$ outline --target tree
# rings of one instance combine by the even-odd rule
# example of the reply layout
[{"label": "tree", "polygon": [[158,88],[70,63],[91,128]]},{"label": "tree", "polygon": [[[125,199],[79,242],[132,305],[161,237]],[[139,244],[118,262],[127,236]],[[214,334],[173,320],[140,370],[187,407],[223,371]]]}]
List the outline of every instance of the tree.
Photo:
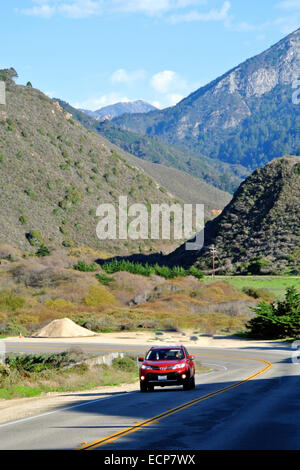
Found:
[{"label": "tree", "polygon": [[18,75],[14,68],[9,68],[11,69],[1,69],[0,72],[0,80],[4,81],[8,83],[12,83],[14,78],[17,78],[18,76]]},{"label": "tree", "polygon": [[29,80],[26,85],[28,87],[32,88],[32,84]]},{"label": "tree", "polygon": [[249,321],[246,326],[249,330],[249,336],[264,339],[273,339],[299,336],[300,330],[300,293],[294,286],[287,289],[284,301],[276,301],[270,304],[269,304],[264,301],[258,304],[257,308],[250,308],[255,312],[257,316]]}]

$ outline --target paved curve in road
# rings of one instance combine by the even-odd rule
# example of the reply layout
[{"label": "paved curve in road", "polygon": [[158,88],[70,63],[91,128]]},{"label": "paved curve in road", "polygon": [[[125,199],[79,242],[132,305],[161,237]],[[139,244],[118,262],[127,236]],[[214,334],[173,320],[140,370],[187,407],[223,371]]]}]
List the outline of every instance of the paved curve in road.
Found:
[{"label": "paved curve in road", "polygon": [[[139,390],[98,398],[89,394],[84,402],[43,414],[0,425],[0,449],[69,449],[150,450],[217,450],[230,449],[273,450],[300,449],[299,423],[300,419],[300,365],[292,362],[292,350],[287,347],[253,349],[247,347],[238,349],[188,348],[203,364],[210,366],[211,372],[196,376],[196,390],[184,391],[180,388],[158,388],[152,393],[141,394]],[[121,350],[138,353],[144,352],[147,346],[85,345],[81,343],[80,347],[88,351]],[[16,345],[7,343],[8,350],[16,350]],[[44,343],[42,349],[53,350],[51,345]],[[63,344],[56,344],[56,350],[66,349]],[[23,350],[29,351],[31,345],[27,343]],[[23,347],[20,343],[19,350]]]}]

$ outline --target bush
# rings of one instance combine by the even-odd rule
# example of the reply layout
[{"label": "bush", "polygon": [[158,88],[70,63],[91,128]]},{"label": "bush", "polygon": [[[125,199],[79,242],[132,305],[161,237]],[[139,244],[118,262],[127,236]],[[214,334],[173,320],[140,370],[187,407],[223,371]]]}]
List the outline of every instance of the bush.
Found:
[{"label": "bush", "polygon": [[270,304],[263,301],[255,308],[250,308],[255,312],[257,316],[249,321],[246,326],[249,331],[249,336],[264,339],[277,339],[298,336],[300,329],[300,292],[294,287],[292,287],[287,289],[284,301],[277,301]]},{"label": "bush", "polygon": [[35,230],[31,230],[25,235],[31,246],[36,246],[38,242],[40,246],[41,245],[43,244],[43,238],[40,232],[39,232]]},{"label": "bush", "polygon": [[63,353],[32,355],[34,354],[12,354],[5,358],[5,362],[11,370],[15,369],[21,372],[39,372],[43,370],[50,369],[59,368],[74,363],[75,361],[71,356],[69,352],[61,352]]},{"label": "bush", "polygon": [[104,285],[108,285],[115,281],[116,280],[112,277],[107,276],[106,274],[101,274],[99,273],[95,275],[96,279],[102,284]]},{"label": "bush", "polygon": [[77,261],[79,262],[75,265],[73,265],[73,269],[83,272],[93,272],[97,270],[98,266],[96,263],[91,263],[90,265],[88,264],[83,261]]},{"label": "bush", "polygon": [[125,358],[118,357],[113,360],[113,366],[118,369],[123,370],[127,372],[136,372],[138,369],[136,363],[132,358],[128,357],[123,357]]},{"label": "bush", "polygon": [[49,256],[51,254],[51,250],[43,244],[41,244],[36,253],[36,256],[41,257]]},{"label": "bush", "polygon": [[19,217],[19,221],[22,225],[26,224],[27,220],[27,218],[26,217],[22,215],[22,216]]},{"label": "bush", "polygon": [[85,298],[85,304],[89,306],[96,307],[107,305],[111,304],[115,302],[114,296],[107,291],[104,287],[100,286],[91,286],[90,289],[89,296],[88,294]]},{"label": "bush", "polygon": [[247,295],[256,299],[262,299],[266,301],[270,301],[274,300],[274,295],[268,289],[264,288],[248,287],[247,286],[242,289],[242,291]]},{"label": "bush", "polygon": [[116,272],[123,271],[129,272],[133,274],[137,274],[145,276],[150,276],[151,274],[155,274],[163,277],[166,279],[170,279],[178,277],[184,277],[190,275],[194,276],[199,279],[204,277],[203,273],[199,268],[192,267],[187,270],[182,267],[178,266],[171,268],[167,266],[163,265],[156,264],[152,266],[146,263],[145,265],[124,260],[119,261],[114,259],[113,261],[103,264],[102,269],[108,274],[112,274]]},{"label": "bush", "polygon": [[25,300],[21,297],[15,294],[14,292],[10,291],[3,291],[1,292],[0,293],[0,310],[13,312],[23,307],[25,303]]}]

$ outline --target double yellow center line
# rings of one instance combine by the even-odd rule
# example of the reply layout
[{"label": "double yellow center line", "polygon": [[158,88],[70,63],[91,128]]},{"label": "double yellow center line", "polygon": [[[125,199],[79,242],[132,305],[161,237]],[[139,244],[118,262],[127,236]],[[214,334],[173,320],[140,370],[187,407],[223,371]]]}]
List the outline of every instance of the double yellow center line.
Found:
[{"label": "double yellow center line", "polygon": [[[77,450],[91,450],[106,444],[111,443],[118,439],[143,428],[151,424],[156,423],[165,418],[171,415],[179,412],[201,402],[239,386],[248,381],[249,381],[262,374],[273,366],[270,362],[260,359],[241,357],[235,357],[216,355],[208,355],[210,356],[235,359],[240,359],[256,361],[263,363],[264,367],[257,372],[246,378],[229,386],[223,388],[192,400],[155,416],[146,420],[142,421],[123,430],[110,435],[106,437],[81,446]],[[198,355],[205,356],[200,354]]]}]

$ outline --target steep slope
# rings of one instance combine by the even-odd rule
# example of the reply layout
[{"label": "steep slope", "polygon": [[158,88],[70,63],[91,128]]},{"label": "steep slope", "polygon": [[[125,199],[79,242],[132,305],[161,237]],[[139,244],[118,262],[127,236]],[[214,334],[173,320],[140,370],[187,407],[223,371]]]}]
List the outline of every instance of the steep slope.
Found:
[{"label": "steep slope", "polygon": [[197,251],[185,251],[185,244],[171,254],[167,259],[171,264],[194,265],[210,271],[212,267],[212,257],[210,249],[213,244],[217,252],[216,259],[216,271],[220,273],[224,272],[281,273],[288,271],[300,273],[300,157],[294,156],[288,156],[283,158],[275,159],[263,168],[257,170],[241,184],[231,201],[217,218],[207,223],[204,230],[204,247]]},{"label": "steep slope", "polygon": [[168,167],[164,165],[151,163],[131,155],[127,154],[126,158],[129,163],[145,171],[146,173],[177,198],[187,203],[194,204],[204,204],[205,208],[205,215],[207,219],[213,218],[220,213],[223,208],[228,204],[232,197],[229,193],[217,189],[203,181],[177,169]]},{"label": "steep slope", "polygon": [[140,159],[178,169],[198,178],[215,187],[224,191],[232,193],[249,173],[247,169],[240,165],[232,165],[197,154],[163,142],[155,136],[141,135],[123,129],[119,129],[110,122],[107,121],[100,123],[97,120],[74,108],[62,100],[56,99],[62,108],[68,112],[88,129],[97,132],[127,152],[134,155]]},{"label": "steep slope", "polygon": [[6,80],[6,106],[1,105],[0,136],[0,219],[1,223],[0,242],[9,243],[24,250],[35,252],[41,244],[51,247],[87,246],[116,253],[125,253],[147,249],[160,249],[164,242],[154,241],[126,241],[110,240],[100,241],[96,236],[96,227],[99,219],[96,215],[96,210],[100,203],[113,203],[117,209],[119,195],[128,195],[128,205],[137,202],[148,204],[165,202],[173,203],[174,199],[169,193],[150,177],[129,164],[117,151],[118,149],[100,136],[88,131],[77,122],[56,103],[39,91],[30,87],[15,85],[13,79],[15,71],[1,71],[0,76]]},{"label": "steep slope", "polygon": [[129,113],[146,113],[157,109],[152,105],[142,100],[135,100],[137,101],[124,102],[120,102],[110,105],[101,108],[95,111],[81,109],[79,110],[84,112],[88,115],[100,121],[109,120],[115,117],[121,116],[122,114]]},{"label": "steep slope", "polygon": [[145,135],[158,136],[162,141],[183,147],[193,152],[198,152],[209,157],[236,164],[238,163],[248,168],[254,169],[283,154],[296,154],[300,149],[300,125],[299,106],[293,99],[293,82],[299,78],[300,60],[300,28],[263,53],[246,61],[190,95],[175,106],[164,110],[151,112],[145,115],[126,115],[113,119],[113,123],[123,129]]}]

